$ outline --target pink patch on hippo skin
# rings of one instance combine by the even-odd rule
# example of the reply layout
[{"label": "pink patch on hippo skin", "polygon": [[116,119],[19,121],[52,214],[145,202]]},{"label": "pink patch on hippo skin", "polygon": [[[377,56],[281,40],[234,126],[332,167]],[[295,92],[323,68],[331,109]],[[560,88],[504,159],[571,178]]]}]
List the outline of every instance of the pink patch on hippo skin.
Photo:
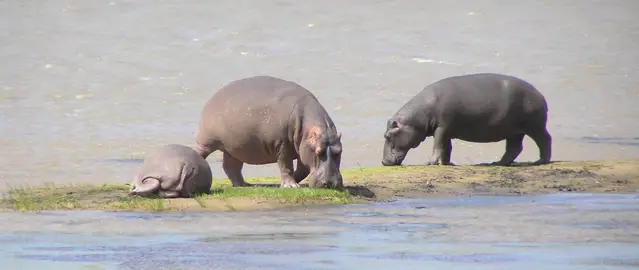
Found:
[{"label": "pink patch on hippo skin", "polygon": [[317,144],[317,140],[322,132],[321,128],[317,126],[313,126],[309,128],[308,129],[308,134],[307,138],[308,144],[312,147],[318,147]]},{"label": "pink patch on hippo skin", "polygon": [[318,155],[320,155],[321,149],[319,146],[317,148],[316,146],[315,153]]}]

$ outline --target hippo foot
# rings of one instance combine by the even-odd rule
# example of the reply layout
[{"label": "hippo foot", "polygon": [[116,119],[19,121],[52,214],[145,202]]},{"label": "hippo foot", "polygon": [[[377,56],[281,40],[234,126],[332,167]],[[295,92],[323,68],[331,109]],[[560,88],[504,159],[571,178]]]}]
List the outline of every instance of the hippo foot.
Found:
[{"label": "hippo foot", "polygon": [[298,183],[294,182],[284,182],[281,184],[281,188],[298,188],[301,186]]},{"label": "hippo foot", "polygon": [[241,182],[243,183],[235,184],[234,182],[233,187],[250,187],[255,185],[253,184],[252,184],[245,182]]},{"label": "hippo foot", "polygon": [[497,166],[508,166],[512,165],[513,162],[508,162],[510,163],[500,161],[497,161],[490,163],[490,165]]},{"label": "hippo foot", "polygon": [[180,193],[181,192],[175,191],[160,190],[159,192],[158,190],[157,196],[160,198],[177,198],[182,197]]},{"label": "hippo foot", "polygon": [[451,162],[445,163],[441,163],[438,161],[430,161],[425,164],[427,165],[435,165],[452,166],[456,166],[455,164]]},{"label": "hippo foot", "polygon": [[547,160],[540,159],[538,160],[534,162],[533,161],[533,165],[541,165],[548,164],[551,162]]}]

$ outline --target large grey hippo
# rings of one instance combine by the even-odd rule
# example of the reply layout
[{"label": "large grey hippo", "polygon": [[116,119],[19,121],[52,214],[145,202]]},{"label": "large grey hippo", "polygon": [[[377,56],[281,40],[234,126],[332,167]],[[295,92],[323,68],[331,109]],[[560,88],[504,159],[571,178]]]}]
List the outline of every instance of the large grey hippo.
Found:
[{"label": "large grey hippo", "polygon": [[[268,76],[255,76],[234,81],[224,86],[215,93],[202,110],[195,138],[197,151],[204,159],[217,149],[223,152],[222,167],[233,186],[250,186],[243,178],[242,169],[245,163],[255,165],[277,163],[281,174],[281,187],[299,187],[299,183],[309,175],[309,187],[343,187],[340,166],[342,150],[341,137],[328,113],[312,93],[294,82]],[[293,160],[297,160],[297,167],[293,170]]]},{"label": "large grey hippo", "polygon": [[183,145],[175,144],[170,144],[161,147],[155,150],[145,159],[143,164],[130,186],[130,194],[146,197],[153,195],[163,198],[176,198],[180,197],[185,198],[204,193],[210,193],[212,182],[212,173],[209,164],[192,148]]},{"label": "large grey hippo", "polygon": [[531,84],[521,79],[512,76],[490,73],[482,73],[450,77],[443,79],[426,86],[422,91],[412,98],[387,121],[387,127],[384,134],[385,140],[383,152],[382,164],[387,166],[400,165],[409,150],[415,148],[429,136],[434,136],[434,145],[431,160],[426,164],[433,165],[454,165],[450,162],[452,147],[451,139],[460,139],[465,141],[485,143],[506,140],[506,149],[501,159],[492,165],[510,165],[522,151],[522,143],[525,135],[531,136],[540,150],[540,158],[533,164],[545,164],[551,161],[551,137],[546,128],[548,107],[544,96]]}]

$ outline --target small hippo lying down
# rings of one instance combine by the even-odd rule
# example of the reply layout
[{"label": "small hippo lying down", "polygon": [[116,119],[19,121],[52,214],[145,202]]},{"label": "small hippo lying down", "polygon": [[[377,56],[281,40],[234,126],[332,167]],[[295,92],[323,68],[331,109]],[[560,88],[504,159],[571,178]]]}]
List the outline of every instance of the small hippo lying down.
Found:
[{"label": "small hippo lying down", "polygon": [[[281,187],[290,188],[300,187],[298,183],[308,176],[309,187],[343,187],[340,165],[342,151],[341,136],[328,113],[313,94],[301,86],[293,82],[269,76],[255,76],[234,81],[219,89],[206,104],[202,110],[195,138],[198,153],[205,158],[215,151],[223,152],[222,168],[234,186],[248,186],[241,173],[244,163],[255,165],[277,163],[281,176]],[[293,167],[293,160],[297,160],[296,168]]]},{"label": "small hippo lying down", "polygon": [[400,165],[409,150],[415,148],[430,135],[435,139],[431,159],[426,163],[432,165],[451,165],[452,138],[471,142],[486,143],[506,140],[505,152],[499,161],[492,162],[496,165],[511,165],[522,150],[522,144],[525,134],[533,139],[539,150],[539,159],[533,164],[548,164],[551,159],[551,147],[552,139],[546,128],[548,107],[545,98],[533,85],[519,78],[502,74],[482,73],[445,78],[426,86],[423,90],[408,101],[388,120],[384,136],[385,140],[383,153],[382,164],[388,166]]},{"label": "small hippo lying down", "polygon": [[210,193],[210,189],[212,184],[212,173],[209,164],[193,149],[186,146],[175,144],[170,144],[159,148],[152,152],[145,160],[140,170],[131,184],[130,189],[130,195],[136,195],[146,197],[153,195],[163,198],[187,198],[197,194]]}]

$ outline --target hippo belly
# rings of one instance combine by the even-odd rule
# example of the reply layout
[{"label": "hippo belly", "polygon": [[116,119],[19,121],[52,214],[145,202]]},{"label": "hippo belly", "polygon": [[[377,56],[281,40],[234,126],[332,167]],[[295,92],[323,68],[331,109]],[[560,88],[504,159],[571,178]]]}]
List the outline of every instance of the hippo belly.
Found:
[{"label": "hippo belly", "polygon": [[224,140],[225,144],[219,149],[224,152],[225,152],[247,164],[256,165],[263,165],[277,162],[277,152],[273,142],[266,141],[258,134],[251,134],[238,139],[232,139]]},{"label": "hippo belly", "polygon": [[520,129],[516,129],[506,125],[507,126],[502,127],[498,127],[493,129],[479,128],[469,128],[462,130],[462,131],[451,136],[451,139],[459,139],[465,141],[477,143],[490,143],[503,141],[514,134],[518,134],[524,132]]},{"label": "hippo belly", "polygon": [[483,117],[481,118],[470,118],[462,124],[454,125],[456,128],[451,131],[451,139],[458,139],[470,142],[483,143],[489,143],[502,141],[515,134],[520,134],[525,132],[518,121],[499,119],[490,122],[490,118]]}]

